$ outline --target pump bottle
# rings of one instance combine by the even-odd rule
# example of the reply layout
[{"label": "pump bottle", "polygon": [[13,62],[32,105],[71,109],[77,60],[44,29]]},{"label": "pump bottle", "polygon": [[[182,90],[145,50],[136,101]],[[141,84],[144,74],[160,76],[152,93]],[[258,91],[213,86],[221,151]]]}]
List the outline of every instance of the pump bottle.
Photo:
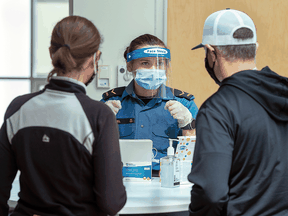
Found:
[{"label": "pump bottle", "polygon": [[170,187],[168,188],[178,187],[180,184],[180,179],[179,164],[180,160],[174,156],[174,149],[172,145],[174,139],[169,139],[169,146],[167,149],[167,156],[164,157],[160,159],[160,171],[161,187]]}]

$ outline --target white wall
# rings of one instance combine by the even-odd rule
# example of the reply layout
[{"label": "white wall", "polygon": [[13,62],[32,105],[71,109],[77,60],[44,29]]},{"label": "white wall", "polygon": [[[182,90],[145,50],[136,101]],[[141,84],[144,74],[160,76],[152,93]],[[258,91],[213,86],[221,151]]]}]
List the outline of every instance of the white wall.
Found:
[{"label": "white wall", "polygon": [[[84,0],[74,0],[73,7],[73,15],[77,15],[82,16],[92,21],[97,27],[104,39],[104,41],[100,48],[102,55],[99,64],[108,65],[110,66],[110,88],[117,87],[117,65],[125,65],[123,54],[126,48],[133,39],[143,34],[148,33],[156,36],[166,43],[167,39],[167,0]],[[103,93],[109,89],[96,88],[96,82],[95,80],[88,86],[87,93],[92,99],[100,100]]]}]

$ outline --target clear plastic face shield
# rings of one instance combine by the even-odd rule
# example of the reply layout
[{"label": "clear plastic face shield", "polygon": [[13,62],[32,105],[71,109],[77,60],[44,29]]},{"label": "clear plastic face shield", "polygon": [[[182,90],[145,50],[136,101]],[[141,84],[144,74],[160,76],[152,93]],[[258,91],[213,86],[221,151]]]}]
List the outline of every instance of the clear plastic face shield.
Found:
[{"label": "clear plastic face shield", "polygon": [[129,72],[132,72],[134,80],[134,92],[139,96],[150,98],[154,97],[169,98],[173,99],[173,90],[168,86],[171,86],[171,79],[170,50],[162,47],[154,46],[148,46],[150,47],[141,48],[133,51],[127,54],[127,68]]}]

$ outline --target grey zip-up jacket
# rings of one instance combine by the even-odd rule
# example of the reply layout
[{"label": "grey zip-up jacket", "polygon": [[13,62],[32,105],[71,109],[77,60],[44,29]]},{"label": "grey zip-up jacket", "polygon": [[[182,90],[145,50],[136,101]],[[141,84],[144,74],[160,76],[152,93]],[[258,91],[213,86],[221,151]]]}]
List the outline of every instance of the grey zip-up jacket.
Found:
[{"label": "grey zip-up jacket", "polygon": [[82,83],[71,78],[53,77],[43,91],[20,96],[13,100],[7,109],[0,132],[0,215],[8,215],[8,208],[7,201],[9,197],[12,183],[18,169],[20,173],[20,190],[18,203],[12,216],[37,214],[42,216],[63,215],[87,216],[96,215],[113,215],[120,211],[126,202],[126,193],[122,178],[122,169],[119,144],[119,135],[115,116],[109,107],[102,103],[91,99],[86,94],[86,86]]}]

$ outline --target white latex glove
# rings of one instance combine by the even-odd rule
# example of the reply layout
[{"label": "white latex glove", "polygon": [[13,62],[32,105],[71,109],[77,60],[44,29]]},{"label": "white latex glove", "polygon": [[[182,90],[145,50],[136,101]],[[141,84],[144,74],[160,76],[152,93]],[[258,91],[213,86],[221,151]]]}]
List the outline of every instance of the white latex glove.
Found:
[{"label": "white latex glove", "polygon": [[109,106],[111,108],[115,115],[116,115],[121,108],[122,108],[121,103],[121,101],[119,100],[109,100],[104,103]]},{"label": "white latex glove", "polygon": [[178,120],[178,127],[181,128],[192,122],[192,115],[190,111],[184,105],[179,102],[174,100],[169,100],[165,105],[164,109],[168,110],[172,116],[173,118]]}]

